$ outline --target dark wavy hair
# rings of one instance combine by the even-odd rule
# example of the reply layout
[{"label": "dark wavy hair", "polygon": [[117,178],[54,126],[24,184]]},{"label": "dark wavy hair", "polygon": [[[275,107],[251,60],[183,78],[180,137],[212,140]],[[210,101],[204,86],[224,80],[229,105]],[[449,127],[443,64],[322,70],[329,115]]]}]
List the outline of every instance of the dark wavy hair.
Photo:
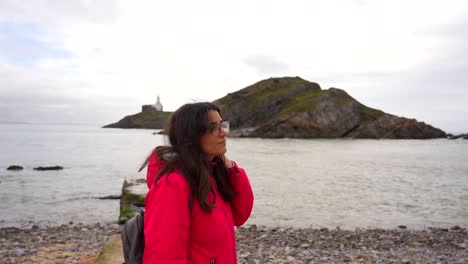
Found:
[{"label": "dark wavy hair", "polygon": [[[231,201],[234,193],[224,161],[224,155],[218,156],[211,161],[207,161],[200,144],[200,140],[203,135],[210,132],[208,125],[208,111],[215,111],[220,112],[220,110],[215,104],[207,102],[201,103],[193,103],[183,105],[172,114],[168,123],[165,129],[165,133],[168,137],[170,146],[159,146],[154,149],[160,158],[165,157],[166,164],[160,172],[155,176],[155,182],[164,175],[168,176],[171,171],[181,171],[188,183],[193,197],[197,199],[203,210],[210,213],[215,203],[210,203],[207,198],[210,191],[216,200],[215,193],[211,186],[210,175],[213,175],[218,190],[223,200],[227,201]],[[149,163],[149,156],[139,170],[140,171]]]}]

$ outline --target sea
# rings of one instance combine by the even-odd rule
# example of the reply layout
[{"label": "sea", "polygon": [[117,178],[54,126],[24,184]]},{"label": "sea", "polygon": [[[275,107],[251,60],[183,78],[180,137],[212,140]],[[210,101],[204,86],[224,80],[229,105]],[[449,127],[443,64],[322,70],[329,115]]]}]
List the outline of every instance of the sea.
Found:
[{"label": "sea", "polygon": [[[373,140],[351,139],[285,139],[229,138],[227,155],[247,171],[255,196],[254,208],[247,225],[258,225],[290,227],[340,228],[344,229],[367,228],[396,228],[401,225],[416,229],[431,227],[449,227],[457,225],[467,228],[468,222],[468,140],[435,139],[431,140]],[[96,125],[0,123],[0,227],[12,226],[26,228],[33,225],[48,226],[76,223],[116,222],[119,212],[119,200],[101,200],[96,198],[111,195],[120,195],[123,181],[127,179],[145,178],[145,172],[137,173],[139,166],[155,146],[168,143],[163,135],[153,134],[158,130],[118,129],[102,128]],[[53,171],[35,171],[34,167],[62,165],[63,170]],[[5,170],[9,165],[19,165],[25,168],[19,171]]]}]

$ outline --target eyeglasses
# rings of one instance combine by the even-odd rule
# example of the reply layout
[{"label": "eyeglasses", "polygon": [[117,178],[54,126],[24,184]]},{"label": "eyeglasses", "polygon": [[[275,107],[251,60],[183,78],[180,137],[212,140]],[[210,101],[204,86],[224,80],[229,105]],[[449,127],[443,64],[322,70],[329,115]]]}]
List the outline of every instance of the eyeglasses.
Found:
[{"label": "eyeglasses", "polygon": [[219,136],[221,133],[221,129],[222,129],[227,133],[229,133],[230,123],[229,121],[223,121],[219,123],[220,124],[214,123],[210,124],[208,128],[209,132],[214,136]]}]

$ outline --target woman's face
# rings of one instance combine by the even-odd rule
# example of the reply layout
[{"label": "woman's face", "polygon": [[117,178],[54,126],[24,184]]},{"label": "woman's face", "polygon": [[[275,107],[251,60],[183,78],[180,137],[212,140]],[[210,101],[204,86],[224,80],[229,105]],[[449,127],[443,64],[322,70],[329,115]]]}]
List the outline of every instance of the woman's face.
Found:
[{"label": "woman's face", "polygon": [[210,110],[207,114],[207,130],[203,136],[201,137],[200,142],[201,148],[207,159],[210,161],[215,157],[222,154],[226,153],[227,149],[226,144],[226,139],[228,132],[219,126],[222,120],[218,112],[214,110]]}]

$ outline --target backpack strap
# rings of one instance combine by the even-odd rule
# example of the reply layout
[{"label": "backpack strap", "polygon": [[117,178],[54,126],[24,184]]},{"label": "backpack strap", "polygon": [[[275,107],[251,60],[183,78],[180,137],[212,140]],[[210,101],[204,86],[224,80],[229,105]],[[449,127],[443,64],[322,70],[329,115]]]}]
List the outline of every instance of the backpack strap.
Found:
[{"label": "backpack strap", "polygon": [[141,203],[134,203],[130,205],[130,208],[134,211],[139,213],[144,214],[145,210],[145,204]]}]

